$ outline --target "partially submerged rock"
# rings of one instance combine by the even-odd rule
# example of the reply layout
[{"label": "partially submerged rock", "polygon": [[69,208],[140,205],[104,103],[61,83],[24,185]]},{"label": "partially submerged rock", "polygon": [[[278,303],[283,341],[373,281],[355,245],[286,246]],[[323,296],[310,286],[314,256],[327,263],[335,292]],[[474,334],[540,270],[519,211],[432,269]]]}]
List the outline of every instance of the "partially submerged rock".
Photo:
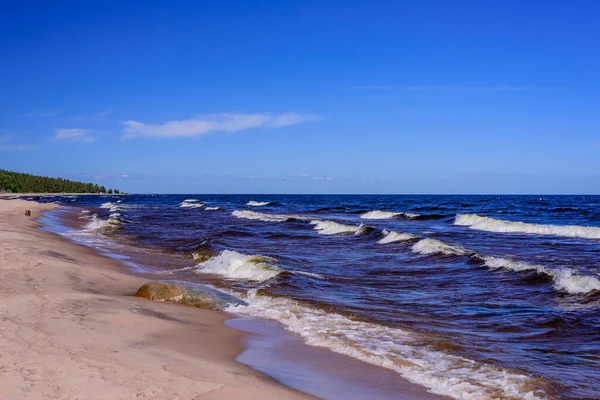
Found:
[{"label": "partially submerged rock", "polygon": [[248,305],[244,301],[221,291],[205,285],[189,282],[173,280],[162,280],[149,282],[145,284],[136,292],[134,296],[157,301],[163,301],[182,304],[200,308],[222,310],[231,305]]}]

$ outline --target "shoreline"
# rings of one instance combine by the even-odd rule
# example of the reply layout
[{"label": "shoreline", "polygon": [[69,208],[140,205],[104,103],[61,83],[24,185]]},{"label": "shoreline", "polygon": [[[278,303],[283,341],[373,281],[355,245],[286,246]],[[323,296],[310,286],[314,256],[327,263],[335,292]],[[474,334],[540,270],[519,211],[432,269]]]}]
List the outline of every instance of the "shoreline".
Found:
[{"label": "shoreline", "polygon": [[[148,280],[125,273],[120,262],[96,253],[93,249],[72,242],[41,229],[40,214],[57,206],[21,200],[0,201],[0,233],[2,265],[0,272],[0,391],[3,398],[100,399],[104,398],[245,399],[308,399],[313,397],[288,387],[235,360],[243,350],[244,333],[222,324],[231,317],[227,313],[139,299],[130,296]],[[31,210],[31,218],[23,216],[26,209]]]}]

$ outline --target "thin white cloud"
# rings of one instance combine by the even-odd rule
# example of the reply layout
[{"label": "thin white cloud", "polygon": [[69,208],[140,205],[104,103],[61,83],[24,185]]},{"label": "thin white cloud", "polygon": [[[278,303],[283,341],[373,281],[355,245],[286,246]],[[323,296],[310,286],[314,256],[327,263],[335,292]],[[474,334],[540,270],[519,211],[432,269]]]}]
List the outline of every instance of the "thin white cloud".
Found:
[{"label": "thin white cloud", "polygon": [[36,148],[36,146],[17,144],[12,144],[10,143],[11,139],[11,135],[2,135],[4,136],[0,136],[0,151],[8,152],[17,151],[25,151],[32,150]]},{"label": "thin white cloud", "polygon": [[527,91],[532,90],[532,87],[524,86],[407,86],[403,87],[400,87],[399,90],[412,91],[438,91],[461,92],[496,92],[519,91]]},{"label": "thin white cloud", "polygon": [[356,86],[355,89],[364,90],[385,90],[408,91],[421,91],[425,92],[430,91],[461,92],[497,92],[520,91],[526,91],[533,90],[533,87],[527,86],[512,86],[508,85],[492,86],[456,86],[452,85],[440,86],[395,86],[371,85],[369,86]]},{"label": "thin white cloud", "polygon": [[105,118],[112,114],[113,110],[112,107],[107,107],[96,112],[87,114],[72,115],[68,119],[71,123],[92,122],[100,122],[105,120]]},{"label": "thin white cloud", "polygon": [[33,117],[37,118],[50,117],[55,116],[59,114],[59,111],[51,110],[47,111],[37,112],[27,112],[29,113],[20,114],[20,116],[25,117]]},{"label": "thin white cloud", "polygon": [[103,118],[109,115],[113,112],[113,109],[111,108],[107,108],[97,113],[97,117],[99,118]]},{"label": "thin white cloud", "polygon": [[334,180],[334,178],[325,176],[313,176],[307,173],[304,173],[298,176],[289,177],[283,178],[286,180],[305,180],[324,181],[329,181]]},{"label": "thin white cloud", "polygon": [[72,142],[87,143],[95,142],[96,138],[89,135],[89,130],[85,129],[55,129],[55,133],[54,140],[64,140]]},{"label": "thin white cloud", "polygon": [[125,125],[123,139],[142,138],[149,138],[151,137],[162,138],[196,137],[216,132],[235,132],[255,128],[279,128],[304,122],[313,121],[319,118],[314,115],[308,114],[288,113],[276,115],[259,113],[255,114],[243,114],[221,113],[220,114],[204,115],[185,120],[178,120],[168,121],[161,124],[147,124],[133,120],[121,122]]}]

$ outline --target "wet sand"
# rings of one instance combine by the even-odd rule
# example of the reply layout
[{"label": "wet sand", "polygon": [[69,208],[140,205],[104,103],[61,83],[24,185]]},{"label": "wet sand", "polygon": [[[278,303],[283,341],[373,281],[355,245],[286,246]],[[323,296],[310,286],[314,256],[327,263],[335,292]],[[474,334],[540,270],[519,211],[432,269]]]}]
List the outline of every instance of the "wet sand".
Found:
[{"label": "wet sand", "polygon": [[[242,349],[243,333],[222,325],[228,315],[224,313],[138,299],[130,296],[147,280],[123,273],[120,263],[96,254],[93,250],[67,241],[54,234],[37,229],[39,213],[55,206],[19,200],[0,201],[0,399],[303,399],[312,397],[282,385],[244,365],[233,361]],[[32,211],[32,217],[24,217],[26,208]]]}]

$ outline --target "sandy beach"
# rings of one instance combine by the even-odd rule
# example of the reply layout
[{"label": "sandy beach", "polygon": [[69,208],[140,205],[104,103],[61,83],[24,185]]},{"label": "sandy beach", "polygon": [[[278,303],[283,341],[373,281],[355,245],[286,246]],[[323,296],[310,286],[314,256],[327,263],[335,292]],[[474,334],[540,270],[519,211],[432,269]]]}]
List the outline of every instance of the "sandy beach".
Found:
[{"label": "sandy beach", "polygon": [[[242,347],[242,333],[221,324],[227,315],[223,313],[137,299],[131,296],[146,280],[123,273],[116,261],[95,254],[93,250],[67,241],[53,234],[39,230],[36,219],[42,211],[55,207],[21,200],[0,201],[0,399],[305,399],[309,396],[288,388],[235,361]],[[32,211],[31,218],[24,215],[26,208]]]}]

